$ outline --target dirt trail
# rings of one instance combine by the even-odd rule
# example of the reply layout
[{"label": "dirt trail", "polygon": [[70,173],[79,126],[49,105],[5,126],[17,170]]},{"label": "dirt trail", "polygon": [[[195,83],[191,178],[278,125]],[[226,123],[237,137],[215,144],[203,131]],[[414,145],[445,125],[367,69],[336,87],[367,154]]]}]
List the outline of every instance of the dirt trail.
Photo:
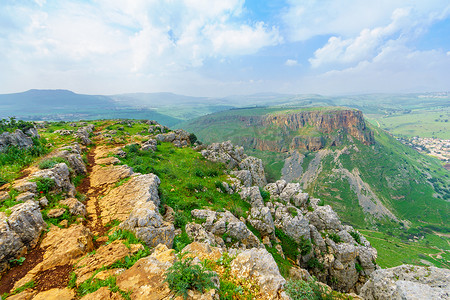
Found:
[{"label": "dirt trail", "polygon": [[[86,196],[86,200],[85,204],[87,209],[87,215],[86,219],[83,223],[93,234],[99,237],[105,234],[107,229],[101,221],[101,210],[98,201],[105,191],[105,186],[93,186],[91,178],[97,164],[97,158],[100,156],[96,152],[97,147],[95,146],[90,148],[87,157],[88,161],[87,168],[87,175],[77,188],[78,192]],[[45,250],[40,247],[42,241],[46,234],[45,232],[41,237],[37,245],[25,255],[25,260],[22,265],[14,266],[0,277],[0,295],[6,293],[12,292],[14,285],[36,266],[43,261]],[[34,280],[36,284],[35,291],[39,292],[55,288],[66,288],[69,281],[70,274],[73,270],[73,265],[58,266],[50,270],[38,273]],[[93,247],[97,248],[104,242],[95,242]]]}]

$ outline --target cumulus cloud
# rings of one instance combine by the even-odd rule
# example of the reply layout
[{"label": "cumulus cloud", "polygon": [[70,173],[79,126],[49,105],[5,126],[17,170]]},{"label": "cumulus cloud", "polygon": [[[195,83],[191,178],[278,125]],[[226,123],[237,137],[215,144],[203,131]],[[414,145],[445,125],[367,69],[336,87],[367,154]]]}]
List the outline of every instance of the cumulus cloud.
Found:
[{"label": "cumulus cloud", "polygon": [[0,40],[4,32],[4,42],[0,46],[0,51],[10,56],[1,63],[7,66],[6,70],[19,73],[21,64],[27,67],[27,72],[34,69],[59,72],[63,71],[75,73],[80,70],[96,72],[98,76],[113,76],[109,72],[113,71],[118,75],[135,74],[137,79],[147,75],[164,76],[171,72],[180,72],[201,67],[207,58],[238,56],[252,54],[267,46],[272,46],[282,42],[277,28],[265,26],[264,22],[248,20],[242,16],[244,0],[194,0],[150,1],[100,0],[92,2],[84,2],[69,0],[62,0],[49,5],[43,0],[36,0],[38,7],[12,2],[0,4],[0,10],[10,18],[13,30],[0,31]]},{"label": "cumulus cloud", "polygon": [[378,27],[371,29],[363,29],[357,37],[345,39],[334,36],[330,38],[325,46],[316,50],[313,58],[309,59],[309,61],[313,67],[318,67],[324,64],[345,64],[357,62],[370,59],[375,55],[379,47],[395,34],[398,34],[402,29],[402,23],[409,23],[404,19],[407,19],[409,15],[409,9],[396,9],[392,14],[392,22],[388,25],[384,27]]},{"label": "cumulus cloud", "polygon": [[291,59],[287,59],[285,62],[285,65],[288,66],[296,66],[298,65],[298,61],[296,60]]}]

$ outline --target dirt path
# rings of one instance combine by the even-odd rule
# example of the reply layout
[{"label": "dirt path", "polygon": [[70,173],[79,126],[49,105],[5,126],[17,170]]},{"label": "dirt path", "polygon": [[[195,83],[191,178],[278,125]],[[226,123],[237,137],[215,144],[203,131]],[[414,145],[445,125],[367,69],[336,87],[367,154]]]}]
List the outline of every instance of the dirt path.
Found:
[{"label": "dirt path", "polygon": [[[85,203],[88,213],[87,217],[83,224],[90,229],[93,234],[99,236],[103,235],[107,229],[102,223],[100,219],[101,212],[98,203],[98,199],[101,194],[102,187],[95,187],[91,186],[91,176],[96,164],[95,154],[96,146],[89,149],[87,156],[88,160],[87,169],[87,175],[77,188],[78,192],[85,195],[87,200]],[[0,280],[0,295],[7,293],[11,293],[14,285],[40,263],[43,261],[45,250],[40,247],[42,241],[46,234],[44,233],[35,247],[25,255],[25,260],[22,265],[18,265],[13,267],[3,274]],[[64,288],[68,285],[70,274],[73,270],[73,265],[64,265],[38,273],[34,280],[36,284],[34,290],[38,292],[48,290],[54,288]],[[95,248],[99,247],[102,243],[94,243]]]}]

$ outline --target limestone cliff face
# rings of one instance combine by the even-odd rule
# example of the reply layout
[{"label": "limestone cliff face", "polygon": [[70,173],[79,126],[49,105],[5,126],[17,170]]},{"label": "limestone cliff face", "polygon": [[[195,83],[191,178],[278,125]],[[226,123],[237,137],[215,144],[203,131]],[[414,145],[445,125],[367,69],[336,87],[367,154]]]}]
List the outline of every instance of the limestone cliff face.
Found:
[{"label": "limestone cliff face", "polygon": [[266,128],[276,128],[276,140],[267,140],[263,138],[255,137],[245,137],[244,142],[248,147],[260,150],[279,152],[283,152],[295,149],[305,149],[311,151],[316,151],[322,149],[327,145],[334,146],[339,146],[344,140],[345,136],[350,136],[358,140],[367,145],[374,144],[374,138],[373,133],[366,125],[361,111],[349,109],[339,109],[337,110],[326,110],[286,112],[261,116],[241,117],[240,121],[245,123],[247,127]]}]

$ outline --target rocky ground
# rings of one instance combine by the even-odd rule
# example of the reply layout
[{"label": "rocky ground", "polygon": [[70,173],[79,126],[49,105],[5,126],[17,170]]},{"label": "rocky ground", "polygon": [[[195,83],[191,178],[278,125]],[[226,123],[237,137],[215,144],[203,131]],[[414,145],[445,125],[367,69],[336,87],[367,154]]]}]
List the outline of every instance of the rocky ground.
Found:
[{"label": "rocky ground", "polygon": [[[375,264],[377,252],[359,232],[350,226],[342,224],[333,210],[302,191],[300,184],[282,180],[267,184],[261,160],[245,155],[242,148],[228,142],[206,146],[193,143],[192,136],[181,130],[173,131],[154,122],[117,122],[117,129],[108,129],[109,122],[96,124],[71,123],[72,129],[61,129],[52,133],[69,138],[41,160],[55,162],[47,168],[38,168],[38,162],[29,168],[20,179],[1,187],[2,203],[14,203],[0,212],[0,293],[9,299],[162,299],[183,298],[169,281],[167,274],[183,272],[182,263],[187,262],[187,269],[196,267],[202,275],[209,274],[210,288],[204,290],[197,285],[188,286],[184,297],[191,299],[295,299],[291,286],[292,281],[313,282],[312,275],[318,279],[323,293],[339,299],[420,299],[430,294],[435,299],[448,299],[450,288],[448,270],[404,266],[382,270]],[[233,211],[226,209],[214,209],[213,205],[181,210],[180,205],[169,206],[161,192],[161,178],[150,172],[136,173],[139,157],[129,166],[122,163],[135,151],[163,156],[162,144],[172,153],[192,146],[199,158],[223,166],[223,176],[216,182],[214,196],[237,197],[247,204]],[[192,189],[194,194],[208,193],[206,185]],[[190,215],[186,222],[180,225],[179,217],[183,213]],[[127,132],[124,127],[145,129],[140,132]],[[173,162],[179,168],[185,162],[181,159]],[[18,140],[9,136],[3,143]],[[178,187],[174,178],[173,192]],[[26,139],[23,133],[18,133],[19,138]],[[138,145],[127,149],[126,144]],[[179,246],[184,235],[185,243]],[[43,125],[43,131],[50,125]]]}]

